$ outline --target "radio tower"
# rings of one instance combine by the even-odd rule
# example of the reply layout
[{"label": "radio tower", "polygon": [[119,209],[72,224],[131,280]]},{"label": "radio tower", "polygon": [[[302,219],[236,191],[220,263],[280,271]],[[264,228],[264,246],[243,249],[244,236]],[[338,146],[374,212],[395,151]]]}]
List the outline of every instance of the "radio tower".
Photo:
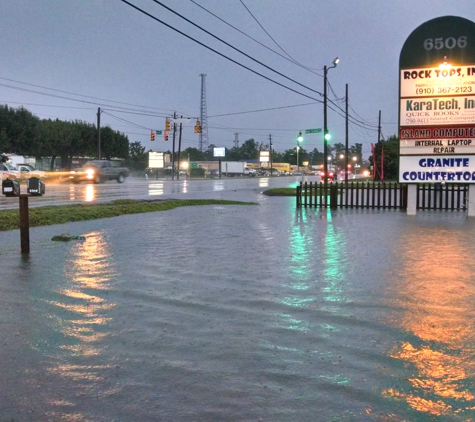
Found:
[{"label": "radio tower", "polygon": [[201,130],[199,142],[199,150],[202,152],[207,150],[209,142],[208,135],[207,111],[206,98],[206,89],[205,80],[206,74],[200,74],[201,78],[201,103],[200,112]]}]

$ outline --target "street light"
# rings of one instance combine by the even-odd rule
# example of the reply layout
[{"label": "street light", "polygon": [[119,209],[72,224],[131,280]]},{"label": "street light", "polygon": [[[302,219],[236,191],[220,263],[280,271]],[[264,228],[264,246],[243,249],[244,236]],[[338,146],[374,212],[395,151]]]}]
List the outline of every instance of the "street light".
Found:
[{"label": "street light", "polygon": [[[324,67],[324,95],[323,93],[324,99],[324,157],[328,157],[328,148],[327,144],[330,134],[329,136],[327,121],[327,74],[329,69],[336,67],[339,61],[338,57],[332,61],[333,65],[327,68],[326,64]],[[326,191],[328,180],[327,176],[328,168],[327,160],[325,158],[324,162],[324,166],[325,180],[324,179],[325,191]]]}]

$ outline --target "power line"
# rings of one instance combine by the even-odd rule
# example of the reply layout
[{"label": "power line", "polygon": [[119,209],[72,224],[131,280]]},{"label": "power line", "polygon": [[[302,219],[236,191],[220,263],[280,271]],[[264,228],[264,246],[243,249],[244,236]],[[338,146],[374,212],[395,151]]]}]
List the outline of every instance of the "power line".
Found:
[{"label": "power line", "polygon": [[[370,123],[366,121],[357,119],[350,114],[348,114],[349,119],[354,121],[352,122],[354,123],[363,126],[367,126],[368,129],[372,130],[376,130],[377,126],[378,125],[373,125]],[[343,113],[343,116],[331,107],[330,108],[338,114],[343,117],[346,117],[346,111],[342,109],[339,105],[335,103],[335,100],[328,99],[339,111]],[[328,81],[328,84],[333,94],[336,96],[336,95],[330,83]]]},{"label": "power line", "polygon": [[152,0],[157,4],[158,4],[172,13],[178,16],[189,23],[216,39],[223,43],[229,47],[242,54],[246,57],[250,59],[264,67],[294,83],[320,95],[322,95],[320,92],[308,87],[285,75],[268,66],[239,49],[213,34],[182,15],[157,0]]},{"label": "power line", "polygon": [[102,110],[102,113],[116,119],[117,120],[130,124],[132,126],[143,129],[149,130],[151,129],[127,120],[114,115],[104,110]]},{"label": "power line", "polygon": [[[0,83],[0,86],[25,92],[29,92],[50,97],[64,99],[69,101],[73,101],[78,102],[104,107],[115,112],[125,113],[138,115],[152,117],[169,117],[171,110],[137,105],[137,107],[149,108],[159,110],[166,110],[170,113],[162,113],[150,112],[142,110],[136,110],[128,108],[115,106],[111,106],[108,104],[78,99],[54,94],[33,90],[29,89]],[[56,107],[68,108],[64,106],[54,106],[38,104],[41,106]],[[118,103],[122,103],[118,101],[108,100],[103,100]],[[55,89],[44,87],[40,87],[46,89],[53,90]],[[187,115],[187,113],[180,113],[183,115]],[[67,107],[70,108],[81,108],[77,107]],[[23,82],[19,82],[17,83],[27,84]],[[81,95],[72,93],[72,95]],[[90,109],[88,108],[82,108],[83,109]],[[31,83],[26,85],[32,85]],[[121,104],[127,104],[126,102]]]},{"label": "power line", "polygon": [[309,105],[315,105],[315,101],[310,103],[306,103],[302,104],[285,106],[263,109],[247,111],[240,112],[228,113],[210,116],[208,117],[220,117],[234,115],[246,114],[253,113],[283,109],[297,107]]},{"label": "power line", "polygon": [[193,3],[225,24],[229,26],[235,30],[268,50],[276,54],[286,60],[301,67],[306,70],[319,76],[323,76],[316,72],[312,69],[303,65],[292,59],[290,59],[269,47],[252,37],[226,21],[212,12],[196,2],[195,0],[189,0]]},{"label": "power line", "polygon": [[[160,110],[167,110],[163,109],[152,107],[133,104],[117,101],[105,99],[97,97],[89,96],[61,90],[42,86],[24,82],[2,77],[0,77],[1,80],[4,80],[25,85],[48,90],[67,94],[74,95],[80,97],[87,98],[114,103],[133,106],[135,107],[139,107]],[[7,86],[6,84],[2,86]],[[97,104],[96,102],[92,104]]]},{"label": "power line", "polygon": [[6,100],[0,100],[0,103],[17,104],[33,106],[37,106],[46,107],[71,109],[86,110],[95,110],[95,108],[87,107],[75,107],[71,106],[55,105],[42,104],[32,103],[27,103],[14,101]]},{"label": "power line", "polygon": [[243,6],[257,23],[260,27],[268,36],[279,48],[280,50],[290,58],[293,63],[298,65],[308,70],[310,70],[309,69],[299,63],[282,48],[263,26],[244,3],[243,0],[239,0],[240,2]]},{"label": "power line", "polygon": [[156,21],[175,31],[209,50],[234,63],[257,75],[262,77],[267,80],[284,88],[300,95],[308,98],[318,102],[322,102],[321,100],[317,99],[293,89],[266,76],[250,68],[227,56],[223,54],[190,36],[166,23],[154,16],[125,0],[119,0]]},{"label": "power line", "polygon": [[[114,108],[114,111],[121,112],[125,112],[133,114],[137,114],[147,116],[153,116],[158,117],[162,116],[157,113],[147,112],[140,110],[136,110],[130,109],[123,107],[113,106],[111,107],[110,105],[92,101],[78,99],[64,96],[30,89],[3,84],[0,83],[0,86],[25,92],[28,92],[46,96],[56,98],[83,103],[96,105],[97,106],[104,106],[108,108]],[[78,95],[77,93],[72,95]],[[50,88],[44,88],[47,89],[52,89]]]}]

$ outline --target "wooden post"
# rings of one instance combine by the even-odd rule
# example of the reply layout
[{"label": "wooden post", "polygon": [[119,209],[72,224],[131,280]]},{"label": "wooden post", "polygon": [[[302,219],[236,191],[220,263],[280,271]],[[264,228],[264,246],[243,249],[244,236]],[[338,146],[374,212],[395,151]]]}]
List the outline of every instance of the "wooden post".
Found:
[{"label": "wooden post", "polygon": [[19,203],[20,225],[21,249],[21,253],[30,254],[29,226],[29,216],[28,199],[28,195],[19,195]]},{"label": "wooden post", "polygon": [[330,186],[330,207],[331,209],[335,209],[337,208],[338,200],[338,183],[336,182]]}]

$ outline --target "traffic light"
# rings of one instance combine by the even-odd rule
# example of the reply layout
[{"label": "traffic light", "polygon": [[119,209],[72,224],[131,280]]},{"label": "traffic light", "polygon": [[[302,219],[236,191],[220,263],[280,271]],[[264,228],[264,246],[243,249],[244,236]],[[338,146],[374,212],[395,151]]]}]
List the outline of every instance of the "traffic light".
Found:
[{"label": "traffic light", "polygon": [[164,141],[168,141],[168,137],[169,135],[168,131],[165,131],[164,134]]},{"label": "traffic light", "polygon": [[302,131],[299,131],[299,135],[297,139],[299,141],[297,142],[302,142],[303,140]]},{"label": "traffic light", "polygon": [[151,131],[151,141],[155,141],[155,131]]},{"label": "traffic light", "polygon": [[324,136],[325,140],[328,141],[331,139],[331,135],[329,131],[326,131],[325,135]]},{"label": "traffic light", "polygon": [[201,124],[199,120],[197,120],[195,125],[194,128],[194,133],[202,133],[202,131]]},{"label": "traffic light", "polygon": [[166,119],[165,124],[165,129],[166,131],[170,131],[171,129],[171,123],[169,119]]}]

